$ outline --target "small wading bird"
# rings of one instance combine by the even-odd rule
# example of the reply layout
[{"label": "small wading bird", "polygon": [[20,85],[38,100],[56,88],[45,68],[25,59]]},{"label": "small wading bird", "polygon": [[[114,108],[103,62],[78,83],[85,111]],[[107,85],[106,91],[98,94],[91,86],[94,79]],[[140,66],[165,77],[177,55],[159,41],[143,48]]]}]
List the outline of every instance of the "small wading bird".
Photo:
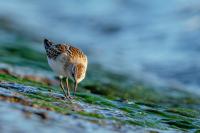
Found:
[{"label": "small wading bird", "polygon": [[[75,96],[76,90],[79,82],[83,80],[85,77],[86,72],[87,68],[88,61],[87,60],[87,56],[79,49],[67,44],[55,44],[49,40],[48,39],[44,39],[44,44],[47,56],[48,62],[48,63],[53,70],[60,78],[60,86],[65,96],[65,98],[69,99],[73,98],[70,95],[70,90],[68,82],[68,78],[72,79],[74,82],[74,91],[73,95]],[[66,93],[63,84],[63,79],[65,79],[66,83],[67,91],[67,95]]]}]

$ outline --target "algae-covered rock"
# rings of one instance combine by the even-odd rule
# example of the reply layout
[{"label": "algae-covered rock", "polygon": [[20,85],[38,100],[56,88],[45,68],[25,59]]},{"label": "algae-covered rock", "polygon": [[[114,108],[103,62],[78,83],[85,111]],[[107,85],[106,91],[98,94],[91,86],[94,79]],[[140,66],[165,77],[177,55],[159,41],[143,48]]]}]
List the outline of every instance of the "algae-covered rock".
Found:
[{"label": "algae-covered rock", "polygon": [[[60,91],[59,87],[52,88],[46,84],[41,84],[41,83],[21,78],[6,74],[0,74],[0,93],[1,107],[5,109],[1,109],[1,118],[2,128],[5,132],[9,131],[32,132],[33,127],[38,126],[38,131],[43,132],[53,131],[57,130],[62,132],[66,131],[73,132],[77,131],[88,132],[158,132],[162,132],[166,131],[170,132],[189,131],[194,131],[199,129],[200,125],[199,121],[200,115],[197,108],[195,108],[196,102],[187,105],[193,108],[188,109],[184,102],[175,104],[180,107],[174,107],[174,100],[168,99],[168,96],[163,95],[164,99],[172,103],[171,106],[169,102],[166,106],[161,102],[157,101],[154,103],[145,99],[137,99],[131,98],[122,100],[111,98],[107,98],[104,94],[99,95],[88,92],[83,92],[86,88],[82,87],[76,98],[70,102],[65,100],[63,95]],[[11,120],[15,121],[17,118],[19,123],[15,125],[18,129],[10,128],[6,125],[10,124],[14,125]],[[16,112],[11,115],[3,115],[7,112]],[[27,128],[23,127],[23,123],[27,123]],[[182,100],[178,99],[176,100],[180,102]],[[198,100],[194,98],[193,101]],[[116,96],[120,98],[120,95]],[[6,122],[7,124],[3,126]],[[48,90],[52,89],[52,91]]]},{"label": "algae-covered rock", "polygon": [[[1,57],[0,72],[0,128],[2,132],[35,132],[36,128],[38,132],[117,132],[129,133],[152,132],[198,132],[200,128],[200,117],[199,110],[200,98],[196,95],[181,90],[170,88],[160,88],[146,84],[136,79],[132,79],[125,75],[109,71],[98,64],[90,64],[86,78],[79,86],[76,98],[71,101],[65,100],[59,85],[59,83],[49,68],[46,61],[45,56],[41,51],[27,46],[25,42],[21,41],[19,47],[14,47],[15,43],[8,45],[2,46],[0,52]],[[29,52],[31,56],[26,56]]]}]

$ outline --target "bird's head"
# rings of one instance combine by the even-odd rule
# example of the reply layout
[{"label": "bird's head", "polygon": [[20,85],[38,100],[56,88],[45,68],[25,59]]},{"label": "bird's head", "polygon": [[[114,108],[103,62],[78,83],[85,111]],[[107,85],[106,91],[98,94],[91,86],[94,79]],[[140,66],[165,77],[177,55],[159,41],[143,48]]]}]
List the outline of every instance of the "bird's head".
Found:
[{"label": "bird's head", "polygon": [[86,70],[85,66],[80,63],[78,64],[73,65],[72,70],[72,77],[75,81],[76,82],[78,83],[82,81],[85,77]]}]

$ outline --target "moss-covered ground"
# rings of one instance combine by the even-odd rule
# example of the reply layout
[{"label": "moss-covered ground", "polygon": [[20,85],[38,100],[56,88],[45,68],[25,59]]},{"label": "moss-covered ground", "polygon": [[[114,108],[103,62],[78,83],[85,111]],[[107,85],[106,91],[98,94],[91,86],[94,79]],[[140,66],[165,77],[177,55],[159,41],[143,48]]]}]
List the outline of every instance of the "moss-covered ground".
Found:
[{"label": "moss-covered ground", "polygon": [[[62,93],[58,85],[54,84],[50,85],[44,82],[40,81],[31,80],[24,77],[17,76],[10,73],[0,73],[0,86],[13,91],[24,96],[28,102],[24,102],[18,98],[13,97],[7,98],[0,94],[0,98],[3,102],[6,98],[6,101],[17,103],[36,108],[53,111],[65,115],[76,115],[83,116],[89,119],[104,120],[111,120],[122,126],[127,124],[129,125],[163,130],[170,130],[190,132],[199,132],[200,126],[200,98],[194,94],[191,94],[187,92],[170,88],[158,88],[146,85],[138,81],[130,80],[128,76],[114,73],[104,69],[99,65],[94,64],[90,64],[86,80],[79,85],[78,92],[75,99],[70,102],[60,97],[54,97],[51,93]],[[15,44],[6,44],[1,46],[0,53],[0,58],[1,62],[10,64],[11,65],[16,65],[29,67],[33,69],[37,69],[51,71],[47,64],[45,54],[29,47],[23,42],[19,42],[18,47],[13,47]],[[12,86],[6,87],[3,83],[14,83],[19,84],[25,87],[30,86],[35,87],[38,91],[34,93],[29,93],[17,91],[16,87]]]}]

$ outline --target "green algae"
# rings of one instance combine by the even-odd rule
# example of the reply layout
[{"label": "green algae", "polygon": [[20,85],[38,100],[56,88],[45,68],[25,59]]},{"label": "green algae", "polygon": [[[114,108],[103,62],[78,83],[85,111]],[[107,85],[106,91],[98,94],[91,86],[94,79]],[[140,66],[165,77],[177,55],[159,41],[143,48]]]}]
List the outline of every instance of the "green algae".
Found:
[{"label": "green algae", "polygon": [[40,94],[36,93],[38,94],[24,94],[27,96],[32,99],[37,99],[42,100],[48,102],[53,102],[54,100],[54,102],[59,100],[57,99],[56,98],[47,96]]},{"label": "green algae", "polygon": [[[139,103],[135,102],[130,104],[121,102],[114,101],[98,95],[82,93],[78,93],[77,96],[76,100],[81,102],[85,102],[92,105],[96,105],[109,108],[114,110],[118,109],[124,112],[125,113],[124,120],[115,117],[105,116],[101,114],[90,112],[76,110],[72,110],[70,104],[72,103],[67,103],[60,99],[55,98],[49,95],[45,95],[41,93],[36,93],[38,94],[23,94],[26,96],[31,99],[32,99],[33,103],[33,107],[41,108],[57,112],[63,114],[68,115],[72,114],[77,115],[81,115],[87,117],[98,119],[109,120],[113,120],[123,125],[123,124],[127,124],[135,126],[141,126],[147,128],[154,128],[162,130],[167,130],[172,128],[177,129],[183,131],[196,130],[199,128],[200,124],[194,122],[198,121],[199,115],[197,111],[193,110],[187,110],[194,113],[192,114],[194,115],[188,115],[184,113],[188,111],[183,108],[174,109],[156,105],[152,104],[148,104],[137,102]],[[54,102],[59,102],[60,104],[61,105],[56,105],[52,103]],[[64,106],[67,104],[69,106]]]},{"label": "green algae", "polygon": [[[50,69],[47,64],[46,57],[47,56],[43,53],[39,52],[36,50],[35,50],[28,45],[27,44],[25,41],[21,40],[14,43],[8,43],[1,45],[0,54],[0,58],[1,62],[4,62],[10,64],[21,66],[28,66],[32,68],[37,68],[50,70]],[[16,46],[17,44],[17,47],[13,47]]]},{"label": "green algae", "polygon": [[[69,108],[73,106],[73,104],[69,102],[62,101],[55,98],[49,96],[45,96],[41,94],[25,94],[25,95],[34,100],[33,104],[37,105],[43,108],[46,108],[50,110],[55,111],[59,113],[66,114],[76,114],[85,116],[95,118],[104,119],[105,117],[103,115],[99,114],[86,112],[82,111],[78,111],[74,110],[72,112],[72,108]],[[60,102],[61,105],[60,106],[56,105],[58,106],[52,104],[52,102]],[[67,107],[66,107],[65,104],[67,104],[72,105]]]},{"label": "green algae", "polygon": [[91,104],[102,105],[108,106],[111,107],[116,107],[116,105],[111,102],[111,101],[107,99],[93,94],[80,93],[76,95],[80,97],[81,97],[83,101]]},{"label": "green algae", "polygon": [[[92,93],[99,95],[105,96],[109,98],[114,100],[119,98],[126,99],[130,99],[137,100],[137,102],[141,102],[156,103],[165,105],[176,106],[176,104],[180,105],[180,103],[183,104],[200,104],[200,98],[197,96],[184,91],[171,88],[157,88],[146,85],[136,80],[131,80],[121,74],[117,74],[104,70],[101,66],[93,64],[90,68],[88,72],[87,76],[83,83],[80,84],[80,87],[86,90],[88,90]],[[162,92],[164,91],[165,93]]]},{"label": "green algae", "polygon": [[166,110],[168,112],[180,115],[187,117],[196,118],[200,118],[200,112],[198,111],[186,108],[170,108]]},{"label": "green algae", "polygon": [[[22,93],[23,95],[32,100],[33,107],[54,111],[66,115],[73,114],[91,118],[107,120],[112,120],[120,123],[121,125],[126,124],[148,128],[152,128],[164,130],[173,129],[188,132],[194,131],[199,132],[200,126],[200,116],[199,112],[200,98],[196,96],[186,92],[176,90],[167,91],[170,89],[165,89],[165,93],[157,90],[156,88],[147,86],[137,81],[130,81],[128,77],[120,74],[113,73],[104,69],[99,65],[94,64],[89,67],[87,76],[84,82],[79,85],[77,96],[75,100],[81,102],[100,107],[109,109],[122,111],[124,113],[121,119],[116,116],[107,116],[99,113],[76,110],[72,109],[74,105],[72,103],[61,100],[63,99],[56,98],[50,95],[45,95],[41,93],[32,94]],[[12,46],[4,45],[0,50],[0,60],[9,64],[13,64],[19,66],[27,66],[32,68],[49,70],[47,63],[45,54],[37,51],[23,44],[23,43],[14,48]],[[0,81],[3,81],[15,83],[36,87],[40,90],[45,91],[60,92],[59,87],[50,86],[44,83],[34,81],[6,74],[0,74]],[[124,99],[125,102],[121,102],[117,99]],[[174,96],[168,93],[169,92],[177,95]],[[59,103],[58,105],[53,103],[55,102]],[[127,103],[131,101],[131,104]]]},{"label": "green algae", "polygon": [[[146,102],[139,102],[135,99],[131,104],[124,102],[115,101],[112,99],[97,95],[88,93],[77,93],[77,97],[76,100],[81,102],[85,102],[92,105],[95,105],[112,109],[117,110],[117,109],[122,111],[126,114],[122,117],[126,118],[123,120],[119,120],[119,118],[107,116],[100,114],[88,112],[76,110],[72,110],[71,106],[65,106],[66,104],[69,105],[72,103],[67,103],[60,99],[52,97],[51,95],[45,95],[41,93],[29,94],[23,93],[24,95],[33,100],[33,104],[39,107],[49,110],[64,114],[71,114],[80,115],[93,118],[100,119],[114,120],[123,124],[128,124],[138,126],[146,127],[155,128],[163,130],[171,128],[178,129],[184,131],[192,130],[200,128],[200,123],[194,123],[199,120],[200,115],[198,111],[193,109],[181,108],[182,107],[177,108],[165,106],[161,104]],[[6,81],[29,85],[38,87],[38,89],[43,90],[48,90],[52,87],[36,82],[9,75],[4,74],[0,74],[0,81]],[[53,102],[59,102],[61,105],[54,105]]]},{"label": "green algae", "polygon": [[174,127],[174,126],[178,128],[183,130],[186,129],[199,129],[200,127],[200,126],[195,125],[190,122],[186,121],[180,121],[168,120],[170,121],[165,121],[165,123],[166,123],[172,127]]},{"label": "green algae", "polygon": [[[172,90],[168,91],[170,89],[165,89],[166,95],[156,89],[152,87],[145,85],[139,81],[135,80],[130,80],[129,77],[122,74],[115,73],[104,69],[101,65],[95,64],[90,64],[87,74],[86,78],[83,83],[80,84],[78,91],[84,92],[82,91],[88,90],[92,93],[108,97],[112,99],[120,98],[129,99],[133,99],[138,101],[156,103],[167,103],[174,104],[178,103],[191,104],[195,104],[193,103],[200,104],[200,99],[195,96],[188,95],[188,93],[177,91],[173,92]],[[48,66],[46,57],[45,53],[40,52],[36,50],[29,46],[25,40],[19,39],[12,43],[1,45],[0,54],[0,61],[19,66],[26,66],[37,69],[41,69],[50,70],[49,66]],[[51,90],[60,92],[60,89],[54,88],[56,87],[51,87],[50,91]],[[170,94],[166,94],[171,91],[173,94],[177,94],[175,97]],[[43,88],[50,88],[39,85]],[[14,47],[16,45],[19,47]],[[34,85],[33,83],[29,85]]]},{"label": "green algae", "polygon": [[4,74],[0,74],[0,81],[4,81],[18,83],[25,85],[32,86],[36,87],[41,90],[54,91],[60,92],[60,89],[59,89],[55,87],[51,87],[49,86],[45,83],[38,82],[31,80],[19,77],[13,76],[14,75]]},{"label": "green algae", "polygon": [[92,117],[92,118],[105,119],[106,117],[100,114],[93,113],[83,112],[85,111],[80,111],[76,113],[84,116]]},{"label": "green algae", "polygon": [[37,106],[36,107],[44,109],[53,111],[63,114],[71,114],[71,111],[66,108],[62,108],[58,106],[54,105],[51,103],[44,101],[38,100],[34,100],[33,102],[33,106]]}]

